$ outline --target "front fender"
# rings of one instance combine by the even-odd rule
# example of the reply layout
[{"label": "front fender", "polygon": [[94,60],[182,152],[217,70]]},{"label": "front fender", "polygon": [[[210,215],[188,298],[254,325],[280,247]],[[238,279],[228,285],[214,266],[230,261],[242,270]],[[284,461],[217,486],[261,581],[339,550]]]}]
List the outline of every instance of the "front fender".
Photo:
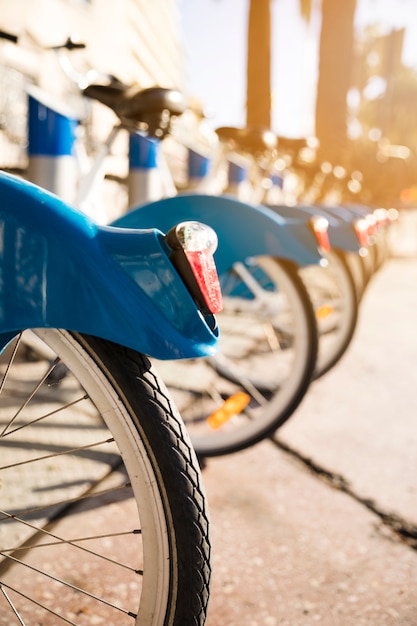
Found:
[{"label": "front fender", "polygon": [[0,173],[0,350],[20,329],[41,327],[60,328],[99,336],[161,359],[188,358],[213,354],[217,341],[217,332],[211,330],[197,309],[183,282],[170,262],[166,245],[162,234],[158,229],[135,230],[98,226],[82,213],[69,207],[55,196],[17,178]]},{"label": "front fender", "polygon": [[295,229],[285,219],[266,207],[247,204],[228,196],[212,196],[190,193],[160,200],[140,206],[124,215],[112,224],[128,228],[147,228],[154,226],[165,232],[178,222],[185,220],[198,220],[209,225],[216,231],[219,242],[218,249],[215,255],[216,264],[219,274],[226,272],[238,261],[243,261],[249,257],[264,255],[288,259],[300,266],[316,264],[322,259],[315,238],[306,225]]}]

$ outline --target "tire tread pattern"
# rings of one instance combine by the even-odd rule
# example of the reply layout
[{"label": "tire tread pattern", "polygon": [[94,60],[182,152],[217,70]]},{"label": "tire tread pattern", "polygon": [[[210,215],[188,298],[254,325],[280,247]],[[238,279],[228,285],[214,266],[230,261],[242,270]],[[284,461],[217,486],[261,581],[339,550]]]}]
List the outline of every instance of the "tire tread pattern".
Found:
[{"label": "tire tread pattern", "polygon": [[[123,378],[124,402],[131,407],[131,414],[151,456],[154,469],[164,487],[167,507],[171,512],[178,555],[178,592],[173,621],[165,622],[177,626],[203,626],[206,620],[211,574],[211,549],[209,537],[209,513],[198,461],[182,419],[163,382],[156,373],[148,358],[128,348],[89,336],[83,338],[108,367],[108,363],[117,363],[117,371],[107,372],[115,379]],[[146,414],[141,407],[145,402],[149,405],[150,397],[154,410]]]}]

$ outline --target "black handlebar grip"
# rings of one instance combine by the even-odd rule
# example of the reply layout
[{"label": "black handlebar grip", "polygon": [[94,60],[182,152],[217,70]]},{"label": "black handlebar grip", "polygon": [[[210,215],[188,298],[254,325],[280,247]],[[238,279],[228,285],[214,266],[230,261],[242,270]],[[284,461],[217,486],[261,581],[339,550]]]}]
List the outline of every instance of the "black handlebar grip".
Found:
[{"label": "black handlebar grip", "polygon": [[0,38],[6,40],[16,43],[18,42],[18,36],[5,31],[0,30]]}]

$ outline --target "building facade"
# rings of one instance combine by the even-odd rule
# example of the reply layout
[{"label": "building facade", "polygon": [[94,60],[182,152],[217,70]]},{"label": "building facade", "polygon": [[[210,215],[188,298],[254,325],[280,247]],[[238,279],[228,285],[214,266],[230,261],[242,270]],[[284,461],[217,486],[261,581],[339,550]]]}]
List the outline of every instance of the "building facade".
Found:
[{"label": "building facade", "polygon": [[[66,55],[77,72],[84,76],[90,69],[105,74],[113,74],[126,83],[139,85],[144,88],[155,85],[183,89],[185,72],[179,24],[179,11],[176,0],[0,0],[0,29],[19,36],[18,46],[0,39],[0,167],[25,167],[26,127],[26,88],[28,83],[35,83],[52,97],[61,99],[63,103],[74,107],[74,115],[83,115],[76,109],[83,106],[78,89],[63,70],[52,48],[65,42],[68,37],[75,37],[86,45],[85,49],[72,52]],[[98,143],[105,138],[114,120],[113,114],[101,105],[94,103],[90,117],[90,131]],[[126,149],[124,144],[119,150],[124,154]]]}]

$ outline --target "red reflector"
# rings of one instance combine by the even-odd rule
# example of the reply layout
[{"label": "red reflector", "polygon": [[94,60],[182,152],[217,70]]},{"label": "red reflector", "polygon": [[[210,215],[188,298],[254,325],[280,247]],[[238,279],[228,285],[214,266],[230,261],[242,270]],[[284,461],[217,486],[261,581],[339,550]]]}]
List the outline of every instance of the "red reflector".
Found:
[{"label": "red reflector", "polygon": [[185,254],[189,263],[207,306],[211,313],[218,313],[223,309],[221,289],[213,256],[210,250],[189,251],[185,250]]},{"label": "red reflector", "polygon": [[325,251],[329,251],[331,248],[331,246],[328,234],[328,230],[329,224],[327,219],[319,216],[315,216],[310,218],[309,222],[315,236],[318,244],[321,250]]},{"label": "red reflector", "polygon": [[364,219],[359,219],[354,222],[354,227],[359,243],[362,247],[366,247],[368,244],[368,222]]},{"label": "red reflector", "polygon": [[320,248],[325,251],[329,251],[331,247],[327,231],[316,231],[315,229],[315,235]]},{"label": "red reflector", "polygon": [[368,234],[370,235],[374,235],[376,231],[377,224],[377,220],[375,215],[373,214],[368,214],[365,219],[368,224]]}]

